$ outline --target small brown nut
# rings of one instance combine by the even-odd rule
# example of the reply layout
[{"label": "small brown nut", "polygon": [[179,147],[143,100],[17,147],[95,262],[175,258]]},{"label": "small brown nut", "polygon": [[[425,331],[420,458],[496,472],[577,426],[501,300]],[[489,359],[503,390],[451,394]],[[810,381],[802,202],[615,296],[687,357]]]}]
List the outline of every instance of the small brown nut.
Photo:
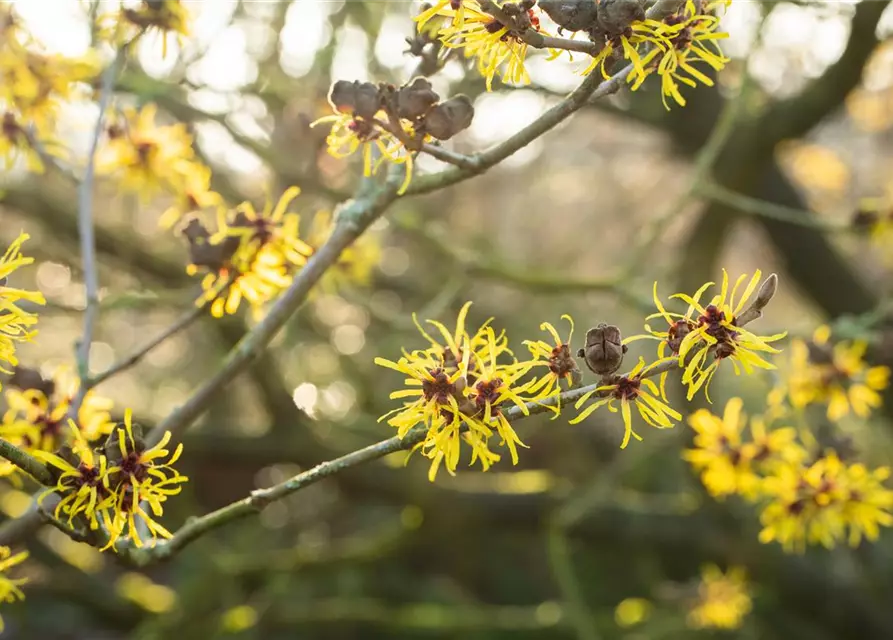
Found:
[{"label": "small brown nut", "polygon": [[615,326],[601,323],[596,327],[587,330],[585,347],[577,351],[577,356],[583,358],[588,368],[597,375],[604,376],[612,374],[618,370],[622,364],[624,355],[629,348],[622,343],[622,336],[620,330]]},{"label": "small brown nut", "polygon": [[424,121],[424,131],[439,140],[448,140],[471,125],[474,114],[474,108],[470,98],[464,95],[460,94],[434,106],[426,115]]}]

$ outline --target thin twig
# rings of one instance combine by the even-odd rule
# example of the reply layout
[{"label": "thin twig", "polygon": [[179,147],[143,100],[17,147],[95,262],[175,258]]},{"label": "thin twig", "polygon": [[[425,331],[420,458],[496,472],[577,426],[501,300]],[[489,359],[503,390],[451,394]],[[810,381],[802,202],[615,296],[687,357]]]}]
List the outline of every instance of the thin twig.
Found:
[{"label": "thin twig", "polygon": [[82,259],[86,297],[83,334],[76,348],[76,358],[79,377],[82,382],[70,408],[69,416],[75,420],[88,389],[85,383],[89,376],[89,359],[94,333],[99,311],[99,294],[98,269],[93,219],[93,194],[95,179],[95,159],[104,127],[105,115],[112,97],[114,80],[126,54],[126,48],[121,47],[116,54],[115,58],[103,74],[98,104],[99,112],[87,157],[84,177],[78,187],[78,229]]},{"label": "thin twig", "polygon": [[51,486],[55,484],[55,480],[47,467],[41,462],[25,451],[17,447],[4,439],[0,439],[0,457],[4,458],[45,486]]},{"label": "thin twig", "polygon": [[130,354],[98,374],[91,376],[85,384],[86,388],[93,388],[110,378],[136,365],[149,353],[174,335],[184,330],[203,315],[211,302],[206,302],[186,313],[163,331]]},{"label": "thin twig", "polygon": [[705,182],[698,187],[696,192],[699,196],[730,207],[742,213],[829,232],[855,232],[859,230],[851,224],[818,220],[812,212],[792,208],[738,193],[713,182]]}]

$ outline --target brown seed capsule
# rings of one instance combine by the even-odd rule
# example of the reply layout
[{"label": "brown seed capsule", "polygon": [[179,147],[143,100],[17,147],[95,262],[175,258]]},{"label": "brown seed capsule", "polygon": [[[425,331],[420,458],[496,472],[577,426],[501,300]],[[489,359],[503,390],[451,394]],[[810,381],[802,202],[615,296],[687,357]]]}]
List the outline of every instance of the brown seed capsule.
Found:
[{"label": "brown seed capsule", "polygon": [[181,232],[187,239],[189,243],[190,264],[200,267],[204,267],[212,271],[217,271],[224,267],[238,247],[240,241],[236,236],[231,236],[218,243],[211,243],[209,232],[198,219],[192,218]]},{"label": "brown seed capsule", "polygon": [[348,113],[360,118],[367,119],[373,118],[380,109],[382,104],[382,97],[378,87],[370,83],[353,82],[342,80],[334,82],[327,97],[333,109],[341,113]]},{"label": "brown seed capsule", "polygon": [[474,114],[474,108],[470,98],[464,95],[460,94],[434,106],[425,116],[423,125],[424,131],[439,140],[448,140],[471,125]]},{"label": "brown seed capsule", "polygon": [[540,0],[538,6],[562,29],[573,31],[587,30],[597,25],[598,6],[595,0]]},{"label": "brown seed capsule", "polygon": [[587,366],[592,372],[602,376],[610,375],[618,370],[622,364],[624,355],[629,348],[622,344],[622,336],[620,330],[615,326],[601,323],[596,327],[587,330],[585,347],[577,351],[577,356],[583,358]]},{"label": "brown seed capsule", "polygon": [[643,0],[597,0],[598,8],[598,23],[602,30],[611,35],[618,35],[624,33],[632,22],[645,19],[645,10]]},{"label": "brown seed capsule", "polygon": [[400,88],[397,93],[396,102],[398,117],[410,120],[415,120],[424,116],[439,100],[439,96],[433,89],[431,84],[426,78],[417,77],[409,84]]},{"label": "brown seed capsule", "polygon": [[48,397],[54,393],[55,389],[55,382],[51,379],[44,379],[38,370],[20,366],[16,366],[11,377],[9,379],[9,384],[22,390],[28,390],[33,389],[41,392]]}]

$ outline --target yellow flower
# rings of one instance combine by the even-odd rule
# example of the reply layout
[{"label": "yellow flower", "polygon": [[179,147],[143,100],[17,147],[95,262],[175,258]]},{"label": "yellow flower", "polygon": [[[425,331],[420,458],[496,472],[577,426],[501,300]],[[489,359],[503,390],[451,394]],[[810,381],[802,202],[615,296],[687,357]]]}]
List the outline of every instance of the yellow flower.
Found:
[{"label": "yellow flower", "polygon": [[[9,547],[2,546],[0,549],[0,601],[9,603],[19,600],[23,600],[25,596],[20,587],[28,581],[27,578],[13,579],[8,577],[6,573],[9,569],[21,563],[28,558],[28,551],[22,552],[13,555]],[[1,616],[0,619],[0,633],[5,627]]]},{"label": "yellow flower", "polygon": [[584,395],[576,402],[575,407],[579,410],[594,394],[600,398],[581,411],[570,423],[576,424],[582,421],[598,408],[606,404],[610,412],[618,412],[615,401],[619,401],[625,428],[625,432],[621,445],[622,449],[628,445],[631,436],[641,441],[642,437],[635,432],[632,427],[631,405],[635,406],[643,420],[649,425],[660,429],[674,427],[673,421],[681,420],[681,415],[669,406],[662,397],[658,386],[646,377],[654,365],[646,365],[643,358],[638,363],[629,374],[614,377],[612,383],[601,385]]},{"label": "yellow flower", "polygon": [[[11,389],[6,391],[5,397],[8,408],[4,415],[0,431],[4,437],[11,436],[22,440],[31,453],[35,450],[54,451],[64,444],[70,444],[66,427],[70,408],[81,383],[70,367],[59,367],[45,384],[45,388]],[[111,433],[115,424],[111,419],[110,412],[113,404],[111,400],[98,396],[91,390],[85,394],[77,416],[76,426],[87,442],[93,442]]]},{"label": "yellow flower", "polygon": [[542,340],[534,341],[524,341],[534,359],[531,367],[546,366],[550,371],[537,380],[532,382],[526,389],[531,401],[540,402],[550,398],[555,398],[555,404],[548,406],[554,413],[553,419],[557,418],[561,409],[561,381],[566,380],[568,389],[579,383],[580,373],[573,356],[571,346],[574,328],[574,323],[572,317],[565,314],[560,317],[567,320],[570,325],[570,329],[567,340],[563,341],[555,328],[551,323],[545,322],[540,325],[540,330],[549,332],[555,344],[550,344]]},{"label": "yellow flower", "polygon": [[[334,293],[350,285],[367,286],[371,284],[375,267],[381,262],[381,245],[376,236],[366,232],[342,252],[334,266],[327,271],[315,289],[325,293]],[[319,211],[313,218],[307,237],[307,242],[314,252],[318,251],[330,237],[335,228],[330,213],[326,211]]]},{"label": "yellow flower", "polygon": [[862,341],[841,341],[832,345],[830,328],[822,326],[816,330],[810,343],[800,340],[792,340],[789,367],[784,380],[784,388],[793,407],[799,409],[811,404],[827,404],[827,414],[829,419],[836,422],[851,412],[862,418],[868,417],[872,410],[881,406],[882,398],[879,392],[889,385],[890,369],[884,366],[869,367],[863,358],[868,344]]},{"label": "yellow flower", "polygon": [[[637,77],[646,78],[653,70],[644,68],[642,56],[638,53],[639,47],[645,43],[660,41],[662,24],[655,21],[635,21],[630,26],[628,33],[624,33],[608,38],[600,52],[592,58],[589,64],[583,71],[583,75],[588,75],[599,67],[605,79],[611,78],[607,68],[615,58],[614,53],[619,49],[622,53],[624,58],[633,64],[633,72],[628,76],[628,80]],[[637,89],[639,85],[634,85],[632,89]]]},{"label": "yellow flower", "polygon": [[114,505],[113,497],[107,486],[108,461],[103,453],[94,453],[78,426],[70,419],[68,423],[72,438],[71,456],[58,455],[46,451],[36,450],[31,452],[33,456],[57,469],[57,484],[44,491],[38,498],[38,504],[50,493],[57,493],[61,498],[55,509],[54,517],[59,520],[60,514],[67,514],[69,526],[73,526],[74,517],[82,516],[87,519],[91,529],[95,530],[99,528],[100,521],[109,519],[109,511]]},{"label": "yellow flower", "polygon": [[745,443],[741,438],[747,421],[742,411],[743,401],[739,398],[732,398],[727,402],[722,419],[702,408],[689,417],[688,422],[695,431],[694,448],[683,452],[682,457],[690,463],[695,470],[700,472],[702,482],[711,495],[720,500],[729,495],[738,494],[751,501],[757,499],[762,485],[762,472],[779,458],[793,462],[800,462],[807,454],[796,442],[796,431],[792,428],[783,428],[767,431],[763,420],[755,417],[751,422],[751,440]]},{"label": "yellow flower", "polygon": [[[389,163],[405,166],[405,177],[397,194],[404,194],[411,181],[413,169],[413,153],[406,149],[401,141],[391,133],[380,128],[376,123],[380,119],[387,119],[386,113],[380,112],[371,121],[356,115],[336,111],[335,115],[324,116],[311,123],[311,128],[321,124],[331,124],[331,128],[326,140],[328,153],[335,158],[342,159],[350,156],[362,148],[363,168],[364,176],[369,177],[376,174],[382,164]],[[408,136],[414,135],[411,126],[406,122],[401,123]],[[380,157],[375,159],[376,150]]]},{"label": "yellow flower", "polygon": [[262,211],[257,212],[251,202],[244,202],[235,209],[232,216],[222,210],[218,218],[218,232],[210,239],[215,244],[232,237],[239,239],[239,246],[234,255],[233,262],[238,269],[253,261],[253,257],[262,247],[281,256],[282,262],[294,268],[301,268],[314,250],[299,237],[300,215],[288,211],[289,206],[300,193],[300,189],[294,185],[285,191],[275,205],[268,199]]},{"label": "yellow flower", "polygon": [[687,103],[679,91],[679,83],[694,87],[700,82],[707,86],[713,86],[714,82],[694,65],[702,63],[716,71],[721,71],[729,60],[723,54],[716,41],[728,37],[727,33],[716,31],[720,19],[710,13],[712,7],[699,11],[699,5],[692,0],[688,0],[681,11],[663,21],[648,20],[644,22],[653,32],[644,38],[654,46],[644,55],[627,80],[632,83],[631,90],[637,90],[648,76],[656,71],[661,78],[663,105],[669,110],[667,98],[671,97],[682,107]]},{"label": "yellow flower", "polygon": [[29,342],[37,333],[30,329],[37,321],[37,315],[23,310],[17,304],[20,300],[40,305],[46,304],[43,295],[39,293],[5,286],[9,276],[18,269],[33,263],[33,258],[25,257],[21,254],[22,244],[30,237],[22,232],[9,246],[0,259],[0,371],[10,373],[3,364],[17,365],[18,361],[15,355],[15,342]]},{"label": "yellow flower", "polygon": [[[154,540],[159,536],[170,538],[172,534],[155,519],[163,514],[163,504],[169,497],[181,493],[182,486],[188,479],[173,468],[173,464],[179,459],[183,449],[182,442],[172,453],[165,448],[171,437],[170,432],[166,432],[158,444],[147,449],[141,437],[134,436],[131,410],[125,412],[124,428],[118,428],[115,435],[118,451],[109,451],[110,461],[106,476],[107,486],[113,496],[112,515],[106,520],[105,525],[110,535],[106,548],[113,546],[117,540],[125,534],[125,530],[135,546],[140,547],[143,543],[139,535],[137,516],[142,519]],[[142,507],[142,501],[149,505],[151,513]]]},{"label": "yellow flower", "polygon": [[97,153],[96,162],[97,172],[104,175],[114,175],[118,177],[123,188],[139,195],[144,202],[161,192],[167,191],[179,193],[192,183],[201,180],[201,176],[191,176],[204,170],[195,160],[192,137],[183,123],[159,127],[155,122],[157,107],[153,104],[147,104],[138,112],[132,108],[125,108],[123,122],[112,122],[107,129],[107,142]]},{"label": "yellow flower", "polygon": [[416,322],[420,332],[431,344],[429,349],[406,352],[396,361],[376,357],[375,364],[403,373],[407,388],[391,392],[390,399],[404,399],[404,404],[378,418],[397,428],[397,436],[403,438],[413,427],[421,426],[426,430],[425,439],[415,448],[431,460],[429,479],[433,481],[441,465],[445,465],[449,474],[455,474],[463,441],[471,448],[471,465],[479,460],[484,471],[501,457],[489,449],[490,438],[497,434],[511,453],[513,462],[517,463],[517,445],[523,445],[502,411],[501,405],[509,401],[527,414],[526,399],[520,395],[528,386],[516,383],[531,367],[532,363],[519,363],[512,357],[510,363],[498,363],[499,356],[510,355],[504,333],[497,335],[487,321],[472,337],[464,328],[470,301],[461,308],[454,331],[450,331],[441,323],[429,320],[442,336],[446,345],[438,343]]},{"label": "yellow flower", "polygon": [[760,542],[779,542],[786,551],[803,552],[807,544],[821,544],[830,549],[838,542],[846,538],[852,546],[858,545],[863,535],[872,540],[878,538],[880,526],[893,526],[893,492],[881,484],[889,477],[889,469],[885,467],[870,472],[861,464],[847,465],[841,461],[835,452],[831,451],[807,467],[793,463],[776,466],[764,484],[765,493],[771,500],[764,509],[760,518],[764,528],[760,534]]},{"label": "yellow flower", "polygon": [[220,208],[223,204],[222,196],[210,189],[211,170],[203,165],[195,164],[190,166],[191,170],[183,174],[181,183],[175,187],[174,202],[161,215],[159,224],[162,228],[169,229],[176,225],[185,215],[214,207]]},{"label": "yellow flower", "polygon": [[162,56],[167,57],[168,38],[172,35],[182,44],[189,32],[190,15],[184,4],[177,0],[142,0],[137,8],[121,8],[120,19],[113,15],[105,16],[105,27],[103,31],[105,36],[111,38],[120,45],[134,39],[133,30],[138,29],[138,33],[157,32],[162,39]]},{"label": "yellow flower", "polygon": [[859,210],[853,224],[867,227],[872,243],[877,245],[882,251],[882,255],[888,262],[893,263],[893,222],[893,183],[886,187],[886,192],[882,197],[864,198],[859,202]]},{"label": "yellow flower", "polygon": [[417,28],[419,33],[425,33],[427,24],[434,18],[439,17],[448,17],[452,24],[459,26],[463,25],[466,8],[469,3],[465,0],[439,0],[434,4],[426,9],[413,19],[417,22]]},{"label": "yellow flower", "polygon": [[86,95],[90,88],[85,83],[95,78],[101,67],[98,55],[94,51],[82,57],[68,57],[57,54],[41,53],[29,48],[13,46],[0,49],[0,97],[12,105],[22,118],[35,126],[39,132],[46,134],[55,123],[61,104],[75,98],[78,87],[82,87],[82,93]]},{"label": "yellow flower", "polygon": [[192,220],[184,232],[192,244],[192,264],[186,269],[189,274],[196,274],[201,267],[208,270],[202,281],[203,295],[196,301],[199,305],[212,301],[211,314],[215,317],[236,313],[243,298],[250,304],[254,313],[258,315],[264,306],[290,285],[296,271],[303,267],[314,250],[299,237],[299,215],[287,212],[289,205],[300,192],[296,186],[285,191],[275,206],[269,200],[261,212],[257,212],[250,203],[244,203],[231,212],[222,211],[218,217],[218,231],[211,236],[197,220]]},{"label": "yellow flower", "polygon": [[[676,294],[672,297],[682,299],[699,312],[698,325],[683,338],[679,348],[679,359],[685,369],[681,381],[688,385],[688,397],[690,401],[703,386],[709,402],[709,383],[723,360],[730,360],[737,376],[742,370],[749,375],[755,368],[776,369],[774,365],[761,358],[758,352],[779,353],[770,343],[786,337],[786,332],[769,336],[758,336],[737,325],[738,316],[744,310],[749,298],[759,283],[761,272],[757,270],[739,298],[735,298],[740,286],[746,278],[743,274],[736,281],[730,292],[728,274],[724,269],[721,292],[705,307],[696,299],[684,294]],[[709,356],[714,362],[706,364]]]},{"label": "yellow flower", "polygon": [[0,109],[0,144],[0,165],[4,170],[8,170],[15,166],[18,161],[23,162],[27,171],[35,173],[44,173],[44,164],[40,154],[34,147],[25,126],[18,115],[12,111]]},{"label": "yellow flower", "polygon": [[730,568],[725,574],[713,564],[702,568],[701,581],[698,588],[698,599],[688,613],[687,619],[689,626],[696,629],[710,628],[735,629],[740,627],[745,616],[751,611],[752,605],[744,569],[739,567]]},{"label": "yellow flower", "polygon": [[[662,365],[672,359],[678,358],[679,352],[683,339],[693,330],[698,327],[693,315],[696,309],[694,304],[690,304],[685,314],[667,312],[657,292],[658,283],[654,282],[653,297],[657,312],[646,317],[646,321],[661,318],[667,322],[667,330],[654,329],[650,324],[646,323],[644,328],[649,333],[630,336],[623,340],[624,345],[643,339],[659,340],[657,359],[652,366]],[[665,386],[669,370],[660,375],[660,381],[659,386],[662,397],[666,397]],[[699,301],[701,296],[713,283],[706,283],[692,297],[692,301]]]},{"label": "yellow flower", "polygon": [[447,18],[449,22],[439,30],[438,36],[445,48],[463,48],[465,57],[476,58],[478,70],[485,79],[488,92],[492,89],[492,81],[498,73],[503,82],[526,85],[531,82],[524,65],[529,45],[521,39],[522,33],[528,29],[540,31],[538,18],[533,9],[522,11],[517,0],[508,0],[500,5],[503,10],[513,16],[521,30],[504,25],[493,16],[483,10],[477,0],[463,0],[457,10],[445,3],[438,3],[436,12],[426,12],[427,18],[417,26],[422,32],[425,22],[435,15]]}]

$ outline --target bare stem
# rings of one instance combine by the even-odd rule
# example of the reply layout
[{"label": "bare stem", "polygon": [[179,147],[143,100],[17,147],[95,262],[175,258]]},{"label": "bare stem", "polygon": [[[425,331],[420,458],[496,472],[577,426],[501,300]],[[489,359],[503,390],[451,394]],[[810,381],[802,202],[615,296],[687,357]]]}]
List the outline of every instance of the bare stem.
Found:
[{"label": "bare stem", "polygon": [[17,447],[4,439],[0,439],[0,457],[4,458],[45,486],[51,486],[55,484],[55,480],[47,467],[41,462],[25,451]]},{"label": "bare stem", "polygon": [[858,231],[855,227],[848,223],[842,223],[818,220],[813,212],[796,209],[777,204],[735,192],[716,183],[708,181],[699,185],[696,191],[697,195],[712,201],[722,204],[746,214],[829,232],[837,232]]},{"label": "bare stem", "polygon": [[110,65],[103,74],[98,105],[99,111],[86,161],[84,176],[78,187],[78,230],[80,241],[86,297],[86,303],[82,336],[76,348],[76,358],[79,377],[82,382],[70,407],[69,416],[75,420],[88,389],[85,383],[89,375],[89,359],[96,324],[99,312],[99,296],[98,269],[93,219],[93,195],[95,179],[95,159],[104,126],[106,112],[112,97],[115,78],[125,56],[126,48],[120,48]]},{"label": "bare stem", "polygon": [[204,314],[210,303],[206,302],[184,314],[171,325],[129,355],[98,374],[89,378],[85,384],[86,388],[92,388],[112,377],[136,365],[153,350],[173,336],[187,328]]}]

